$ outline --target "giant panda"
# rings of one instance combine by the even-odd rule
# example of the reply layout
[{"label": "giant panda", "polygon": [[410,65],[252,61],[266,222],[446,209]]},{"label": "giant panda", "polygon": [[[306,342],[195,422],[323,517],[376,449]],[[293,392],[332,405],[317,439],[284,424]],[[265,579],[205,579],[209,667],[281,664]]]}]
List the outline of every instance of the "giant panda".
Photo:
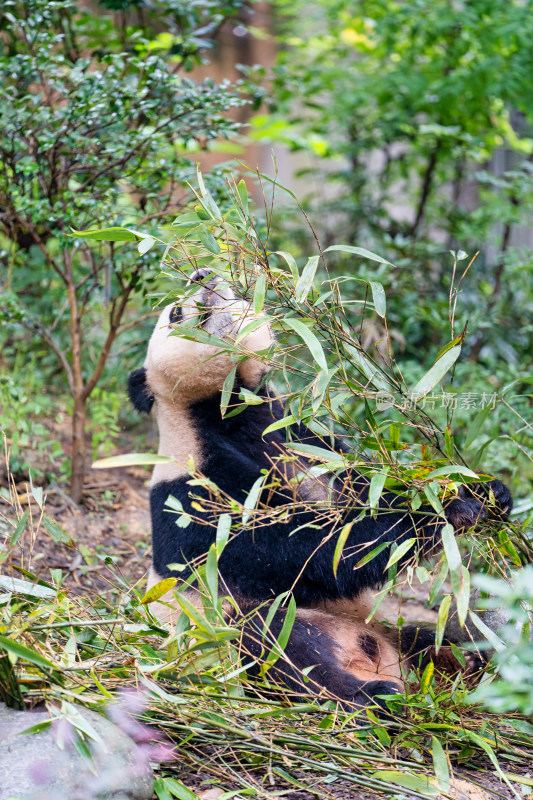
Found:
[{"label": "giant panda", "polygon": [[[163,308],[150,340],[144,365],[130,375],[128,388],[131,401],[139,412],[153,412],[159,432],[159,453],[174,460],[154,466],[150,494],[153,551],[149,587],[172,575],[184,581],[203,560],[215,539],[216,525],[209,487],[189,484],[191,464],[228,497],[242,504],[258,478],[268,471],[271,488],[264,490],[260,500],[272,508],[272,519],[233,531],[218,561],[222,595],[234,598],[230,609],[240,608],[247,621],[243,629],[243,645],[258,664],[267,646],[264,625],[269,604],[282,593],[293,592],[298,611],[283,655],[268,672],[269,679],[299,696],[311,694],[340,702],[346,709],[372,705],[385,712],[385,696],[403,691],[404,669],[436,658],[438,668],[454,672],[460,667],[449,647],[433,650],[434,633],[405,625],[400,631],[373,619],[367,624],[373,593],[384,581],[391,548],[386,547],[367,563],[358,563],[381,542],[400,543],[415,536],[420,554],[430,554],[437,545],[443,521],[427,508],[411,513],[401,496],[384,493],[377,516],[362,513],[368,501],[368,478],[350,470],[329,483],[312,476],[305,459],[287,459],[287,430],[276,430],[263,436],[263,431],[285,412],[265,380],[268,367],[255,353],[265,353],[274,341],[267,321],[244,338],[240,345],[250,356],[239,361],[233,390],[236,397],[243,388],[259,394],[266,402],[248,405],[241,414],[221,416],[221,394],[225,380],[236,363],[216,345],[181,337],[193,323],[218,339],[232,340],[254,317],[249,305],[239,299],[227,283],[206,269],[192,275],[183,301]],[[445,507],[446,518],[457,530],[470,528],[488,513],[487,501],[471,496],[459,496]],[[166,622],[174,622],[177,616],[170,593],[151,609]],[[489,485],[502,513],[512,506],[511,494],[499,480]],[[179,527],[166,502],[172,495],[192,519],[188,527]],[[291,438],[324,447],[324,442],[301,424],[290,431]],[[333,564],[339,533],[347,523],[352,523],[336,573]],[[283,626],[284,611],[278,610],[271,620],[268,634],[274,642]],[[338,514],[328,516],[321,501],[328,498]],[[341,441],[334,441],[332,449],[345,450]],[[172,572],[177,563],[183,571]]]}]

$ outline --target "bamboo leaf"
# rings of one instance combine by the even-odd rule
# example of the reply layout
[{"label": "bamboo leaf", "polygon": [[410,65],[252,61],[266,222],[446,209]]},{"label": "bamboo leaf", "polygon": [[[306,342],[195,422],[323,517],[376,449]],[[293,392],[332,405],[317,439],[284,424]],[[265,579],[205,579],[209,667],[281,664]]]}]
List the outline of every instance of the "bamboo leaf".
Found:
[{"label": "bamboo leaf", "polygon": [[372,515],[375,516],[377,510],[389,469],[387,467],[380,472],[375,474],[370,481],[369,494],[369,505]]},{"label": "bamboo leaf", "polygon": [[0,647],[16,656],[37,666],[50,670],[55,670],[56,668],[53,663],[35,651],[18,642],[4,636],[0,636]]},{"label": "bamboo leaf", "polygon": [[392,264],[378,255],[364,248],[356,247],[348,245],[334,245],[327,248],[324,252],[337,251],[349,253],[386,265],[393,266]]},{"label": "bamboo leaf", "polygon": [[439,477],[443,477],[452,474],[464,475],[478,480],[478,475],[466,466],[452,464],[454,465],[448,465],[437,469],[427,474],[425,479],[433,479]]},{"label": "bamboo leaf", "polygon": [[426,795],[435,796],[439,795],[439,789],[429,778],[423,775],[419,775],[412,773],[406,773],[394,770],[380,770],[372,774],[372,778],[399,785],[407,789],[419,792]]},{"label": "bamboo leaf", "polygon": [[251,511],[256,507],[264,482],[267,476],[262,474],[253,484],[243,504],[244,510],[242,517],[242,524],[246,525],[250,516]]},{"label": "bamboo leaf", "polygon": [[153,602],[159,599],[177,585],[177,578],[173,577],[169,577],[160,581],[154,585],[145,593],[140,602],[145,605]]},{"label": "bamboo leaf", "polygon": [[247,192],[247,188],[244,179],[241,179],[237,185],[237,190],[241,205],[243,211],[246,216],[249,214],[249,204]]},{"label": "bamboo leaf", "polygon": [[220,253],[220,247],[213,235],[208,228],[204,227],[200,227],[197,232],[198,238],[205,248],[212,254],[217,255]]},{"label": "bamboo leaf", "polygon": [[109,241],[113,242],[130,241],[137,241],[138,238],[144,238],[135,233],[131,230],[121,227],[112,227],[108,228],[80,231],[71,228],[72,232],[71,236],[99,241]]},{"label": "bamboo leaf", "polygon": [[316,336],[301,320],[293,318],[286,318],[283,321],[286,326],[290,328],[303,340],[317,364],[327,373],[328,368],[327,363],[321,344]]},{"label": "bamboo leaf", "polygon": [[450,785],[450,776],[448,762],[446,755],[440,742],[435,736],[433,736],[431,749],[435,774],[439,788],[444,792],[448,792]]},{"label": "bamboo leaf", "polygon": [[131,453],[112,456],[107,458],[99,459],[92,464],[93,469],[101,469],[142,465],[153,465],[163,463],[174,463],[174,458],[158,454],[145,454]]},{"label": "bamboo leaf", "polygon": [[311,256],[308,260],[296,284],[295,293],[295,299],[297,303],[304,303],[312,286],[319,260],[319,256]]},{"label": "bamboo leaf", "polygon": [[372,292],[374,306],[377,314],[384,318],[386,314],[386,297],[384,289],[381,283],[372,281],[368,281]]},{"label": "bamboo leaf", "polygon": [[266,275],[263,271],[259,276],[254,287],[253,302],[253,310],[256,315],[260,314],[263,308],[265,299],[267,282]]},{"label": "bamboo leaf", "polygon": [[391,545],[391,542],[382,542],[381,544],[374,548],[367,554],[355,565],[354,569],[360,568],[375,558],[378,554]]},{"label": "bamboo leaf", "polygon": [[289,253],[285,251],[274,251],[273,255],[279,255],[285,260],[288,265],[295,280],[298,281],[299,277],[299,272],[297,264],[293,256]]},{"label": "bamboo leaf", "polygon": [[237,365],[235,365],[225,379],[222,388],[220,404],[222,418],[226,414],[233,389],[234,389]]},{"label": "bamboo leaf", "polygon": [[144,254],[150,250],[157,241],[151,237],[146,237],[139,242],[137,246],[138,251],[141,255]]},{"label": "bamboo leaf", "polygon": [[296,422],[295,418],[292,414],[281,419],[276,421],[263,430],[263,435],[262,433],[263,438],[268,434],[277,430],[288,427]]},{"label": "bamboo leaf", "polygon": [[230,514],[224,513],[220,515],[217,526],[216,539],[216,546],[218,555],[221,554],[227,543],[231,530],[232,519]]},{"label": "bamboo leaf", "polygon": [[74,546],[74,541],[63,529],[56,521],[46,514],[43,517],[43,526],[55,542],[63,543],[71,547]]},{"label": "bamboo leaf", "polygon": [[401,543],[391,554],[384,571],[396,563],[412,548],[416,541],[416,538],[410,538]]},{"label": "bamboo leaf", "polygon": [[343,527],[340,533],[336,544],[334,553],[333,558],[333,570],[335,578],[337,577],[337,573],[338,567],[343,550],[353,525],[353,522],[350,522]]},{"label": "bamboo leaf", "polygon": [[439,607],[438,616],[436,627],[435,642],[437,653],[442,643],[450,608],[451,600],[451,595],[445,595]]},{"label": "bamboo leaf", "polygon": [[417,399],[421,399],[440,381],[453,365],[459,356],[462,347],[458,345],[453,347],[442,356],[436,362],[431,368],[415,386],[412,391],[412,394],[418,396]]},{"label": "bamboo leaf", "polygon": [[453,526],[449,522],[442,527],[441,535],[443,546],[450,571],[457,570],[462,562],[460,552],[456,540]]}]

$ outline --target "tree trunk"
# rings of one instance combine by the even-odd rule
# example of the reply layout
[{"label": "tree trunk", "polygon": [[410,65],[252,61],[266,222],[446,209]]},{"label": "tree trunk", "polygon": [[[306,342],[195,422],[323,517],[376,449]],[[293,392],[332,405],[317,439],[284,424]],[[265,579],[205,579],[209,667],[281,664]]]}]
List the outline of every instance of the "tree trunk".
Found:
[{"label": "tree trunk", "polygon": [[85,438],[86,406],[86,399],[83,394],[74,396],[74,405],[72,421],[72,444],[70,493],[73,500],[76,504],[80,504],[82,497],[84,476],[85,474]]}]

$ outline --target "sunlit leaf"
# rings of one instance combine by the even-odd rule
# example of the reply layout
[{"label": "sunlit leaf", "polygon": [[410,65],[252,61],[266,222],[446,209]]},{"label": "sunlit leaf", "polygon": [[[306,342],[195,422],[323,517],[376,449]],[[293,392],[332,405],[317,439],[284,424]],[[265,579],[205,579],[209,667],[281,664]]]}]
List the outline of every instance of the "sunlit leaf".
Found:
[{"label": "sunlit leaf", "polygon": [[140,465],[153,465],[163,463],[174,463],[174,458],[158,454],[150,454],[130,453],[99,459],[92,464],[92,469],[124,467]]},{"label": "sunlit leaf", "polygon": [[453,365],[459,356],[462,347],[458,345],[453,347],[449,350],[440,358],[414,387],[412,391],[412,395],[422,398],[440,381]]},{"label": "sunlit leaf", "polygon": [[353,526],[353,522],[352,522],[345,525],[342,529],[340,533],[336,544],[334,553],[333,558],[333,568],[334,576],[337,577],[337,573],[338,567],[343,550],[351,530]]},{"label": "sunlit leaf", "polygon": [[149,604],[159,599],[177,585],[177,578],[173,577],[169,577],[160,581],[151,587],[144,595],[141,600],[141,604]]}]

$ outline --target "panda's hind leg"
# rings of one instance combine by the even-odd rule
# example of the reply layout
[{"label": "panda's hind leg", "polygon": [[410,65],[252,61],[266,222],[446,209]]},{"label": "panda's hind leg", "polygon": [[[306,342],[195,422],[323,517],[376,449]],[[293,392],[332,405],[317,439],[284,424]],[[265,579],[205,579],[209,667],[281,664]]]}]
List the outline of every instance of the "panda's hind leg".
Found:
[{"label": "panda's hind leg", "polygon": [[[386,696],[403,691],[397,655],[386,639],[369,632],[360,621],[348,621],[318,610],[298,609],[286,648],[266,674],[269,683],[289,691],[291,695],[300,698],[314,695],[323,701],[332,699],[350,711],[365,707],[373,707],[376,713],[386,713]],[[244,658],[253,657],[257,664],[247,671],[251,674],[259,674],[261,664],[278,639],[285,617],[285,611],[278,611],[266,631],[264,626],[268,608],[262,607],[248,613],[241,641]]]}]

